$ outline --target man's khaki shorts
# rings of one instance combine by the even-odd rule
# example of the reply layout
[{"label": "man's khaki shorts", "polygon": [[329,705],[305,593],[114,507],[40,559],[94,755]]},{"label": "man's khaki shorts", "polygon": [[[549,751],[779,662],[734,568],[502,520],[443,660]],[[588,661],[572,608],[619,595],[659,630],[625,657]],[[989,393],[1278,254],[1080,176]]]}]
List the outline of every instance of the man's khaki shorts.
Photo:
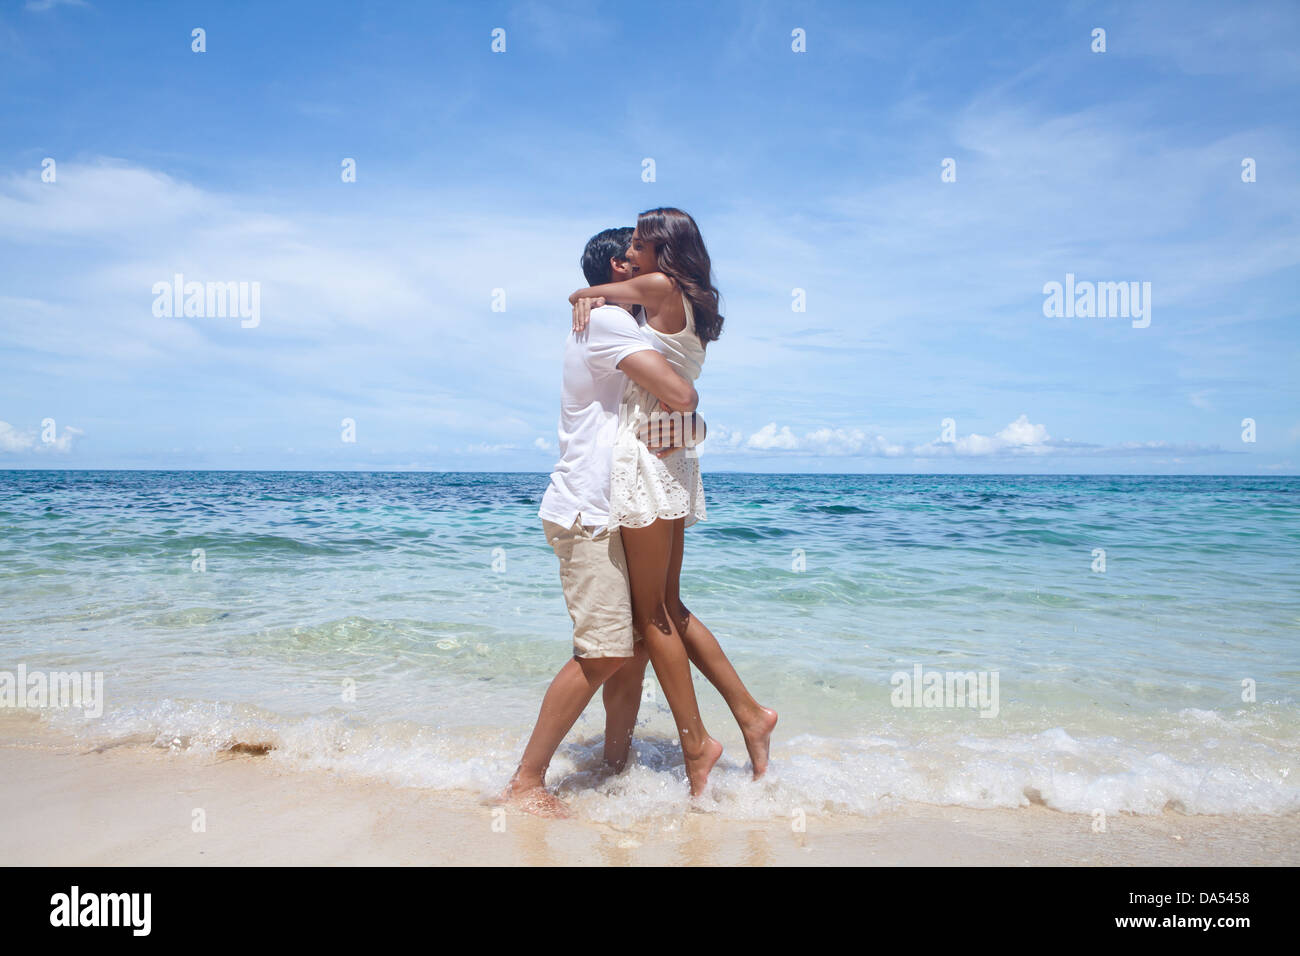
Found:
[{"label": "man's khaki shorts", "polygon": [[578,519],[569,529],[542,518],[544,532],[560,562],[560,575],[563,592],[574,627],[574,655],[580,658],[621,658],[634,656],[634,641],[642,639],[633,628],[629,585],[623,543],[618,529],[584,527]]}]

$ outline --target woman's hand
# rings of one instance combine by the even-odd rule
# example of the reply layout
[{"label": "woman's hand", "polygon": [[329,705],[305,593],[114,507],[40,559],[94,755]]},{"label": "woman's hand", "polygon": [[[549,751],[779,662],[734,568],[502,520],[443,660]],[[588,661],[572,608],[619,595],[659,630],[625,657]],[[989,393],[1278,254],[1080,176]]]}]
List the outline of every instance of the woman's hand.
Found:
[{"label": "woman's hand", "polygon": [[589,323],[591,309],[604,305],[606,300],[602,297],[594,298],[579,298],[573,304],[572,331],[576,334],[581,334],[586,328]]}]

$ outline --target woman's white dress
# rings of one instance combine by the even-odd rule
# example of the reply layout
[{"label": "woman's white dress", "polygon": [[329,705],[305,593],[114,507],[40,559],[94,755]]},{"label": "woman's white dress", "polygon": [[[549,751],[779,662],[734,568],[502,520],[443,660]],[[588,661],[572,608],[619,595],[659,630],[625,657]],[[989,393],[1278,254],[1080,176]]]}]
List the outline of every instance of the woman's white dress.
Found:
[{"label": "woman's white dress", "polygon": [[[687,527],[697,520],[707,520],[698,453],[689,447],[660,459],[638,438],[638,425],[650,420],[651,414],[669,415],[659,409],[659,401],[649,392],[629,379],[624,390],[611,467],[610,526],[645,527],[659,519],[685,518]],[[695,330],[693,311],[689,300],[682,295],[686,324],[680,332],[668,334],[659,332],[647,324],[642,327],[643,332],[679,374],[690,381],[695,382],[701,373],[705,350]]]}]

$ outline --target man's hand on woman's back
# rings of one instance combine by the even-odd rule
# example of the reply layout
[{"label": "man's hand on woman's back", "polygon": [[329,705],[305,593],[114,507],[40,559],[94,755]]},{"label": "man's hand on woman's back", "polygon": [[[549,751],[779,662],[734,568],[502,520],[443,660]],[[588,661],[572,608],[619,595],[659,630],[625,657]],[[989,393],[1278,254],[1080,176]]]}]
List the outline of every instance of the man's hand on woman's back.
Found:
[{"label": "man's hand on woman's back", "polygon": [[703,440],[706,433],[705,420],[695,412],[677,413],[661,401],[658,408],[649,419],[638,427],[638,437],[657,457],[662,459],[684,448],[693,448]]}]

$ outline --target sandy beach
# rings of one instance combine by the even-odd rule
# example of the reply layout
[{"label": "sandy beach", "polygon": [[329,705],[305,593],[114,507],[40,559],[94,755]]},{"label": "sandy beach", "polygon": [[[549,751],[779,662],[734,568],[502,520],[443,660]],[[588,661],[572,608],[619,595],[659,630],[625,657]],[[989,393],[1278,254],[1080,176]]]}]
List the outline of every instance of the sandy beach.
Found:
[{"label": "sandy beach", "polygon": [[[809,813],[802,833],[791,819],[742,823],[688,810],[625,830],[577,819],[544,820],[487,802],[477,794],[405,788],[323,772],[284,768],[269,755],[174,753],[143,740],[95,750],[56,735],[35,721],[6,729],[0,748],[0,860],[9,865],[528,865],[1084,865],[1295,865],[1300,862],[1300,818],[1282,817],[1149,816],[1119,815],[1108,819],[1105,833],[1094,833],[1090,818],[1033,806],[1011,811],[915,806],[869,818]],[[205,828],[195,832],[199,810]]]}]

